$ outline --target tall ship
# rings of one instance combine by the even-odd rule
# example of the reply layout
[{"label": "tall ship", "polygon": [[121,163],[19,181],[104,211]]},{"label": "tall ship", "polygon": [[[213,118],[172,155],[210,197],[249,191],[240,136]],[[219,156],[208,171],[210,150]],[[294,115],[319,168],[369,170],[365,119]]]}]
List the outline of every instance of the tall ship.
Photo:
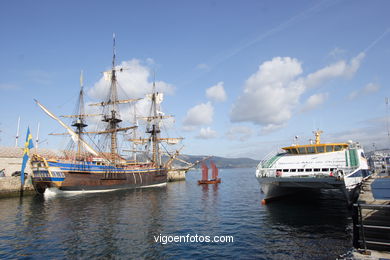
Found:
[{"label": "tall ship", "polygon": [[302,191],[318,191],[326,189],[337,190],[341,190],[349,204],[357,197],[360,185],[364,179],[370,175],[368,164],[363,149],[359,143],[350,141],[343,143],[320,143],[320,137],[323,131],[314,131],[315,137],[315,142],[310,144],[300,145],[295,144],[287,147],[283,147],[281,151],[266,156],[258,165],[256,171],[256,176],[260,184],[261,190],[264,194],[263,204],[271,200]]},{"label": "tall ship", "polygon": [[[161,122],[165,117],[160,110],[163,94],[156,91],[155,83],[153,83],[153,92],[146,96],[150,104],[150,111],[148,116],[144,117],[146,129],[145,134],[148,138],[136,138],[136,131],[138,127],[135,113],[131,126],[121,126],[126,122],[122,120],[119,108],[121,104],[131,104],[135,107],[135,103],[141,99],[118,99],[117,74],[126,69],[115,65],[115,36],[111,70],[103,74],[110,82],[107,99],[99,103],[90,105],[101,107],[100,114],[86,114],[84,110],[84,94],[82,80],[78,103],[75,115],[63,116],[73,119],[71,127],[66,124],[43,105],[36,100],[37,105],[48,115],[59,123],[66,131],[65,135],[69,135],[72,140],[73,147],[65,152],[64,155],[56,158],[43,156],[38,153],[33,154],[30,161],[33,173],[32,180],[35,190],[39,193],[44,193],[47,188],[57,188],[64,191],[91,191],[125,189],[148,186],[161,185],[166,184],[168,171],[174,157],[164,161],[162,159],[161,142],[176,143],[181,138],[161,138]],[[91,132],[85,131],[87,120],[91,116],[101,117],[99,126],[103,123],[102,130]],[[119,153],[119,142],[128,142],[132,143],[133,158],[126,158]],[[88,135],[96,135],[103,137],[97,142],[86,142]],[[141,151],[137,150],[141,145],[145,148]],[[125,133],[129,135],[122,135],[119,139],[119,133]],[[142,152],[142,156],[136,156],[137,152]]]}]

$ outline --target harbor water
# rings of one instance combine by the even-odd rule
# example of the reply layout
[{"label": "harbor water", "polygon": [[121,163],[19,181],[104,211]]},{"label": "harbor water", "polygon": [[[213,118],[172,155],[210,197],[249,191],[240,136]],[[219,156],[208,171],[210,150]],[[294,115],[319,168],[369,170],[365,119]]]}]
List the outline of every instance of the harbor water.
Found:
[{"label": "harbor water", "polygon": [[[99,193],[69,194],[48,193],[45,197],[37,196],[28,196],[21,198],[8,198],[0,199],[0,259],[83,259],[87,258],[122,259],[173,259],[219,258],[238,259],[334,259],[352,249],[352,222],[349,211],[341,193],[324,193],[300,196],[271,203],[267,205],[261,205],[262,197],[258,183],[254,175],[255,169],[223,169],[219,171],[223,182],[218,185],[198,185],[197,181],[200,177],[200,171],[188,172],[186,181],[169,183],[162,187],[147,188]],[[208,237],[228,238],[233,241],[217,242],[195,241],[196,237]],[[173,236],[192,238],[192,241],[173,241]]]}]

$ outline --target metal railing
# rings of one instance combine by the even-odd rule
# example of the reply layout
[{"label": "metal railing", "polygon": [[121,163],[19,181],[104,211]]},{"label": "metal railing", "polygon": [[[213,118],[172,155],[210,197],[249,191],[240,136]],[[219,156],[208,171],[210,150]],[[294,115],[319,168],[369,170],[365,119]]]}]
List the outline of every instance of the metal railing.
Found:
[{"label": "metal railing", "polygon": [[[372,249],[372,247],[385,247],[390,250],[390,236],[381,237],[381,235],[386,234],[390,234],[390,218],[386,218],[390,211],[390,205],[364,204],[357,203],[353,205],[353,211],[352,215],[353,223],[353,246],[356,248],[363,249],[365,252],[368,249]],[[381,215],[385,216],[385,221],[380,222]],[[365,210],[365,214],[363,217],[363,210]],[[380,223],[378,224],[372,224],[374,223]],[[380,237],[378,240],[378,236]]]}]

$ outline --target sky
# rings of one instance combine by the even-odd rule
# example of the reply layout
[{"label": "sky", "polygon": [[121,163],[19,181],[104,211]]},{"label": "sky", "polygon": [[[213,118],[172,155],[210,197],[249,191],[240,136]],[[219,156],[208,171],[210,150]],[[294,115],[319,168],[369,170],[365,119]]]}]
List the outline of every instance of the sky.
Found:
[{"label": "sky", "polygon": [[[315,1],[311,0],[281,1],[252,0],[238,1],[227,0],[177,1],[91,1],[10,1],[0,1],[0,115],[0,146],[14,146],[19,116],[20,120],[19,146],[23,145],[27,126],[36,139],[39,121],[39,148],[63,149],[67,138],[49,135],[54,132],[62,132],[61,126],[42,112],[32,99],[36,99],[57,115],[70,114],[74,112],[80,85],[80,71],[83,71],[86,104],[102,101],[106,95],[107,84],[102,73],[110,69],[112,58],[113,32],[116,38],[116,63],[126,69],[118,75],[120,98],[141,98],[151,91],[154,80],[158,91],[164,93],[164,101],[160,107],[165,114],[175,116],[175,121],[169,120],[167,127],[168,137],[183,137],[181,152],[186,154],[252,158],[258,160],[281,147],[295,143],[304,144],[314,137],[313,130],[322,129],[322,142],[344,142],[351,140],[360,142],[366,151],[390,147],[389,124],[389,110],[385,101],[390,95],[390,1],[337,0]],[[140,114],[147,110],[147,101],[141,100],[136,107]],[[123,121],[131,121],[132,111],[124,108]],[[87,106],[88,113],[95,110]],[[99,124],[91,121],[90,127]]]}]

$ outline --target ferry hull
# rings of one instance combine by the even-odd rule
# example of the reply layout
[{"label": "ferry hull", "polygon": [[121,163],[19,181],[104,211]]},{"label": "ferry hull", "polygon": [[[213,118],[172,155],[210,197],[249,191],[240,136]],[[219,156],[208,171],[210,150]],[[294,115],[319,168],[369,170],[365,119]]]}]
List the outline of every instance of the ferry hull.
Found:
[{"label": "ferry hull", "polygon": [[264,201],[266,202],[274,200],[288,196],[297,193],[301,193],[307,191],[314,192],[312,191],[331,190],[339,190],[343,192],[348,204],[352,203],[356,197],[357,192],[356,191],[359,187],[359,185],[356,185],[347,189],[343,180],[342,179],[332,178],[287,178],[270,177],[266,178],[257,178],[260,184],[261,190],[264,194]]}]

